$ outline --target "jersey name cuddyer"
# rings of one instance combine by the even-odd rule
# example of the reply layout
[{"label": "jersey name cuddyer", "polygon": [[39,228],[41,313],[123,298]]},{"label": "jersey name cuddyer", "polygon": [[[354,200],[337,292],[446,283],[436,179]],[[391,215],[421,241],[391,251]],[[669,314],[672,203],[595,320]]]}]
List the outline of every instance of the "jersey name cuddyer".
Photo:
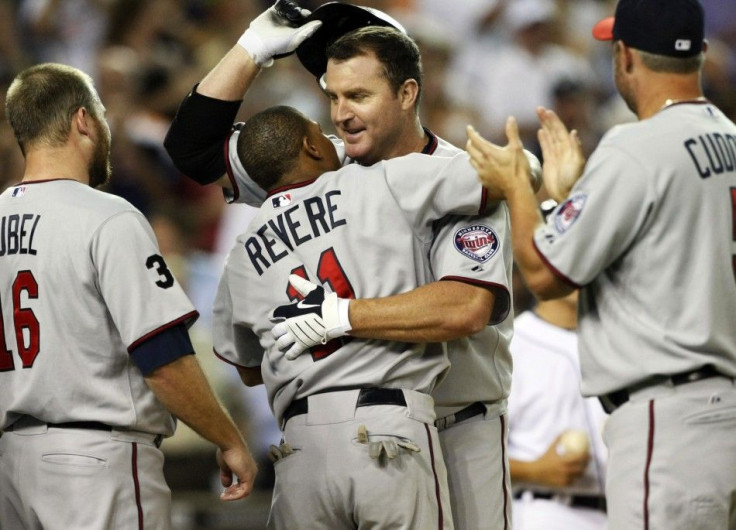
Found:
[{"label": "jersey name cuddyer", "polygon": [[714,106],[705,102],[670,105],[649,119],[612,128],[587,162],[585,173],[572,190],[572,194],[534,235],[537,249],[553,268],[572,284],[582,286],[579,335],[584,394],[597,395],[621,389],[658,374],[675,374],[713,363],[722,373],[736,377],[736,258],[736,230],[736,147],[730,139],[736,138],[736,126]]},{"label": "jersey name cuddyer", "polygon": [[2,320],[0,344],[0,429],[9,426],[21,415],[31,415],[44,422],[96,421],[117,427],[165,435],[173,434],[174,420],[149,389],[126,350],[167,326],[180,322],[193,322],[198,314],[166,266],[149,225],[141,213],[124,200],[70,179],[25,183],[10,188],[0,195],[2,238],[0,260],[0,300]]},{"label": "jersey name cuddyer", "polygon": [[[228,259],[215,302],[214,337],[216,354],[232,363],[249,367],[260,366],[275,416],[280,420],[286,407],[295,399],[332,389],[376,386],[412,389],[429,393],[448,367],[446,355],[439,348],[416,344],[346,338],[335,352],[314,350],[290,362],[274,346],[269,317],[273,307],[296,299],[296,293],[288,287],[288,274],[297,273],[338,293],[340,297],[375,298],[406,292],[429,281],[427,254],[432,241],[432,223],[447,213],[475,215],[485,207],[485,194],[465,153],[452,158],[414,154],[379,163],[368,168],[351,164],[311,182],[280,190],[270,195],[244,234],[239,237]],[[280,220],[290,211],[292,224],[302,240],[298,245],[291,236],[279,235]],[[317,216],[325,222],[311,222],[307,202],[317,198],[327,214]],[[255,244],[266,250],[262,260],[253,256]]]}]

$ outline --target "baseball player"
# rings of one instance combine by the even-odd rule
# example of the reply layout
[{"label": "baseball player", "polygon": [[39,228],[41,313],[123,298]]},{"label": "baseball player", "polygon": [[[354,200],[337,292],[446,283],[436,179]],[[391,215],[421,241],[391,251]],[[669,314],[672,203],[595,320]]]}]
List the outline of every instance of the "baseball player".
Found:
[{"label": "baseball player", "polygon": [[[89,77],[73,67],[43,63],[19,73],[7,91],[6,112],[26,161],[23,181],[0,194],[0,436],[0,520],[6,529],[117,529],[170,528],[170,492],[164,479],[161,440],[175,432],[175,415],[220,448],[225,501],[248,495],[257,469],[242,436],[216,400],[194,356],[186,328],[199,316],[161,257],[152,229],[140,212],[124,200],[93,189],[109,178],[110,133],[101,103]],[[231,485],[233,472],[240,481]]]},{"label": "baseball player", "polygon": [[[446,214],[470,215],[484,211],[486,199],[464,152],[452,158],[415,154],[363,167],[353,164],[314,180],[323,171],[341,168],[334,146],[317,125],[289,107],[277,107],[251,117],[241,129],[238,150],[244,166],[256,183],[269,191],[269,197],[230,253],[215,303],[214,348],[220,357],[238,366],[246,384],[263,380],[277,420],[282,425],[285,443],[276,454],[276,479],[270,524],[277,528],[317,527],[332,528],[453,528],[444,466],[434,421],[433,401],[429,394],[450,364],[441,348],[406,342],[361,340],[358,332],[348,340],[331,341],[353,328],[348,299],[395,295],[426,283],[429,273],[426,258],[433,236],[432,223]],[[306,296],[295,305],[275,309],[274,317],[300,315],[303,327],[317,321],[325,323],[320,346],[294,359],[293,351],[273,339],[270,318],[274,303],[300,299],[299,288]],[[294,276],[325,285],[306,292]],[[306,478],[321,480],[320,488],[305,487]],[[284,155],[270,148],[272,140],[284,147]]]},{"label": "baseball player", "polygon": [[736,408],[736,328],[732,319],[736,312],[736,247],[734,229],[736,174],[736,125],[702,95],[700,74],[705,51],[703,9],[696,0],[619,0],[614,18],[603,20],[593,29],[596,38],[613,41],[615,79],[619,92],[640,121],[609,130],[585,165],[575,133],[569,133],[554,113],[539,109],[547,189],[561,204],[543,226],[527,183],[507,163],[523,164],[513,120],[508,121],[509,147],[497,148],[470,131],[469,148],[485,184],[501,187],[511,207],[515,258],[530,288],[541,297],[555,297],[581,286],[579,338],[583,394],[598,396],[610,415],[603,435],[609,450],[606,491],[610,528],[736,528],[736,424],[733,413]]},{"label": "baseball player", "polygon": [[606,452],[601,435],[606,415],[596,398],[583,398],[580,392],[580,371],[577,350],[576,311],[577,291],[564,298],[538,302],[533,310],[523,312],[514,320],[514,337],[511,344],[514,366],[509,404],[509,435],[508,448],[512,483],[514,488],[513,517],[515,530],[560,530],[574,528],[578,530],[605,530],[606,524],[604,489]]},{"label": "baseball player", "polygon": [[[455,367],[435,395],[443,446],[448,464],[449,480],[457,526],[469,529],[491,525],[502,529],[509,524],[511,495],[505,453],[506,426],[505,405],[511,378],[511,360],[507,345],[511,337],[510,256],[505,250],[506,219],[500,211],[494,219],[448,217],[439,225],[432,250],[433,278],[441,280],[396,300],[374,303],[372,317],[376,324],[376,338],[411,340],[439,341],[457,339],[448,348]],[[344,141],[332,137],[345,164],[355,161],[364,164],[413,152],[448,156],[460,151],[421,126],[416,111],[419,86],[405,80],[421,79],[420,57],[414,44],[399,32],[375,27],[351,32],[331,47],[345,61],[323,60],[325,87],[331,100],[333,123]],[[242,98],[260,70],[256,61],[266,63],[272,55],[289,50],[284,46],[303,38],[305,46],[329,26],[329,9],[354,10],[358,13],[339,13],[344,25],[351,17],[366,18],[365,10],[344,4],[331,8],[329,3],[313,13],[315,19],[296,29],[286,25],[270,10],[253,21],[245,34],[256,33],[264,46],[256,52],[244,47],[253,37],[242,39],[183,101],[164,143],[179,169],[202,184],[215,181],[224,187],[228,200],[259,205],[265,196],[246,174],[237,155],[238,126],[229,132]],[[385,49],[404,49],[400,70],[407,78],[387,80],[381,73]],[[360,89],[375,94],[368,105],[354,97]],[[415,93],[405,102],[398,94],[397,84]],[[350,65],[357,61],[361,64],[360,76],[350,77]],[[472,240],[491,242],[496,242],[470,248]],[[204,116],[208,117],[204,128],[200,125]],[[321,78],[319,68],[311,72]],[[358,20],[352,27],[367,24]],[[383,47],[370,42],[384,41]]]}]

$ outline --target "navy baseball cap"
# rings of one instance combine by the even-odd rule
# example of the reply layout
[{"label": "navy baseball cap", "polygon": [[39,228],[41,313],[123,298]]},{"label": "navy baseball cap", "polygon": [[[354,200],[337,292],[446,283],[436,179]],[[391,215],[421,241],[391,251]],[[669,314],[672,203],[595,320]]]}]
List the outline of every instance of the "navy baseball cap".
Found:
[{"label": "navy baseball cap", "polygon": [[599,40],[620,40],[630,47],[655,54],[682,58],[694,56],[702,51],[704,38],[704,12],[699,0],[619,0],[614,16],[602,20],[593,27],[593,36]]}]

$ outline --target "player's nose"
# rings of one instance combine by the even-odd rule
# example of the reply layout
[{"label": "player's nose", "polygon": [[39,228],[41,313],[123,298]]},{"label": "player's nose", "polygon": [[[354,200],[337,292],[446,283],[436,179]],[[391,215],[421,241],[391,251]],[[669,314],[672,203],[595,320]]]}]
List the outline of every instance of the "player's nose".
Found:
[{"label": "player's nose", "polygon": [[343,125],[349,122],[354,117],[354,113],[348,101],[339,98],[333,102],[331,112],[332,110],[332,117],[334,124]]}]

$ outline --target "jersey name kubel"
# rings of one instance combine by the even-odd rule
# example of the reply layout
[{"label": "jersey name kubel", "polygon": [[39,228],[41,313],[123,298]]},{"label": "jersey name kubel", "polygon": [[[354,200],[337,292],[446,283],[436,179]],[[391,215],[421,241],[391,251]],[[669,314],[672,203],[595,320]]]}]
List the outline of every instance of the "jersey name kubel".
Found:
[{"label": "jersey name kubel", "polygon": [[698,172],[699,176],[703,179],[726,172],[733,172],[736,168],[736,136],[729,134],[725,134],[714,132],[687,139],[684,144]]},{"label": "jersey name kubel", "polygon": [[253,266],[260,275],[274,263],[279,261],[300,245],[329,232],[340,226],[346,225],[347,221],[338,214],[339,197],[342,193],[338,190],[331,190],[320,196],[311,197],[295,204],[276,215],[256,230],[256,235],[248,238],[243,245]]},{"label": "jersey name kubel", "polygon": [[41,215],[27,214],[13,214],[0,217],[0,256],[20,254],[25,254],[36,255],[37,251],[33,244],[35,232]]}]

